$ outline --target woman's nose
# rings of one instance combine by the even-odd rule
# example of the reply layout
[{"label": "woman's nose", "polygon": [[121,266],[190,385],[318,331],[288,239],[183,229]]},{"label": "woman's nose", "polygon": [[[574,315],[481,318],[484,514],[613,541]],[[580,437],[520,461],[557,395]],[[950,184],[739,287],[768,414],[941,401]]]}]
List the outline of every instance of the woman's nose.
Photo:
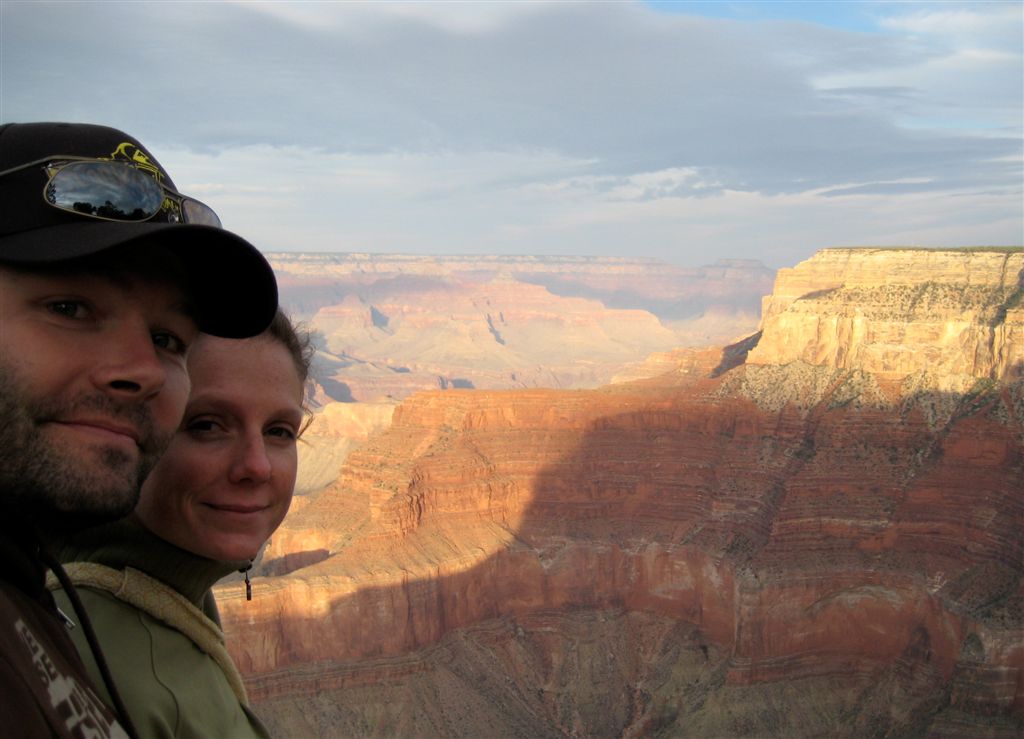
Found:
[{"label": "woman's nose", "polygon": [[265,482],[271,478],[272,466],[261,434],[257,439],[245,439],[238,449],[230,471],[231,482]]}]

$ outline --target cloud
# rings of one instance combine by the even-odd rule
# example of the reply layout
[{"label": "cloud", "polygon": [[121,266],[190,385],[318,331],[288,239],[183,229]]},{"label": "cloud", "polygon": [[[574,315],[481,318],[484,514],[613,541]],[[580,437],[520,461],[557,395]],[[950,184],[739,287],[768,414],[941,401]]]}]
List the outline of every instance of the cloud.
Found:
[{"label": "cloud", "polygon": [[816,78],[817,87],[899,88],[910,92],[913,96],[888,109],[895,113],[894,120],[901,127],[950,129],[953,120],[957,129],[966,134],[996,131],[1019,142],[1021,134],[1021,108],[1024,85],[1024,6],[1018,3],[974,3],[961,7],[951,4],[941,4],[938,9],[915,10],[919,5],[908,5],[914,12],[880,18],[881,27],[900,34],[897,38],[908,48],[916,49],[916,54],[898,65],[862,70],[832,70]]},{"label": "cloud", "polygon": [[335,3],[313,2],[266,2],[262,0],[239,0],[238,4],[286,23],[319,33],[363,32],[392,23],[410,22],[433,27],[449,32],[465,34],[478,34],[496,30],[519,17],[541,11],[545,5],[554,4],[537,0],[526,2],[393,2],[379,3],[363,2]]},{"label": "cloud", "polygon": [[1001,48],[1019,53],[1022,42],[1021,34],[1022,10],[1019,3],[1009,2],[976,2],[959,5],[951,4],[941,4],[925,7],[909,5],[913,12],[880,18],[879,23],[882,28],[913,34],[919,37],[928,37],[957,46],[971,45]]},{"label": "cloud", "polygon": [[[154,147],[181,187],[186,179],[234,226],[271,247],[397,251],[500,250],[666,255],[678,262],[730,247],[779,266],[795,240],[807,254],[820,244],[906,232],[897,222],[865,226],[864,202],[873,202],[888,219],[911,218],[882,197],[920,209],[919,227],[933,236],[969,201],[991,216],[984,238],[997,244],[1020,239],[1021,119],[1021,12],[1019,4],[876,4],[879,32],[849,31],[798,21],[739,21],[657,12],[639,3],[297,3],[7,2],[0,5],[0,114],[5,120],[88,119],[122,127]],[[752,246],[766,241],[779,245],[777,253]],[[776,218],[773,207],[801,221]]]}]

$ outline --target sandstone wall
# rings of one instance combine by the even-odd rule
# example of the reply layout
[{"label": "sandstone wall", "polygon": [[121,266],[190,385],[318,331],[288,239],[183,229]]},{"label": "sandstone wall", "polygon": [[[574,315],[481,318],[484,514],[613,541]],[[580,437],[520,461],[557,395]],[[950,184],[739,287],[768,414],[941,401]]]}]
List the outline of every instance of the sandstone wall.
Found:
[{"label": "sandstone wall", "polygon": [[926,371],[949,388],[963,391],[976,379],[1001,379],[1024,376],[1024,250],[993,250],[827,249],[793,268],[779,270],[772,295],[764,299],[762,318],[763,339],[748,357],[749,364],[780,365],[799,360],[812,364],[848,369],[855,368],[893,378]]}]

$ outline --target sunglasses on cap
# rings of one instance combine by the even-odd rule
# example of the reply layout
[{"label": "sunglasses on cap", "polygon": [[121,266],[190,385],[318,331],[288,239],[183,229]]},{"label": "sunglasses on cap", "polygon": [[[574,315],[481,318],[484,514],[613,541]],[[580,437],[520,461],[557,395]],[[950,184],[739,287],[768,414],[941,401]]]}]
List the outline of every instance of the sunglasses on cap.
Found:
[{"label": "sunglasses on cap", "polygon": [[165,211],[170,222],[185,223],[221,227],[221,221],[214,211],[204,203],[179,193],[159,183],[151,174],[129,162],[69,156],[50,156],[0,172],[0,177],[41,165],[49,176],[43,190],[43,201],[57,209],[88,217],[111,221],[132,222],[146,221]]}]

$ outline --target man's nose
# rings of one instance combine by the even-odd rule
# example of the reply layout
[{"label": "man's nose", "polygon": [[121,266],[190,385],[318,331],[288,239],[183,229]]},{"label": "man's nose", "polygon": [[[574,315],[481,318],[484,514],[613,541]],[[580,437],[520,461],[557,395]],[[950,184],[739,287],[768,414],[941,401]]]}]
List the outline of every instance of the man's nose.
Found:
[{"label": "man's nose", "polygon": [[106,393],[125,398],[147,398],[161,391],[167,378],[166,369],[148,327],[138,326],[125,326],[110,332],[97,340],[103,342],[103,360],[93,373],[93,383]]}]

